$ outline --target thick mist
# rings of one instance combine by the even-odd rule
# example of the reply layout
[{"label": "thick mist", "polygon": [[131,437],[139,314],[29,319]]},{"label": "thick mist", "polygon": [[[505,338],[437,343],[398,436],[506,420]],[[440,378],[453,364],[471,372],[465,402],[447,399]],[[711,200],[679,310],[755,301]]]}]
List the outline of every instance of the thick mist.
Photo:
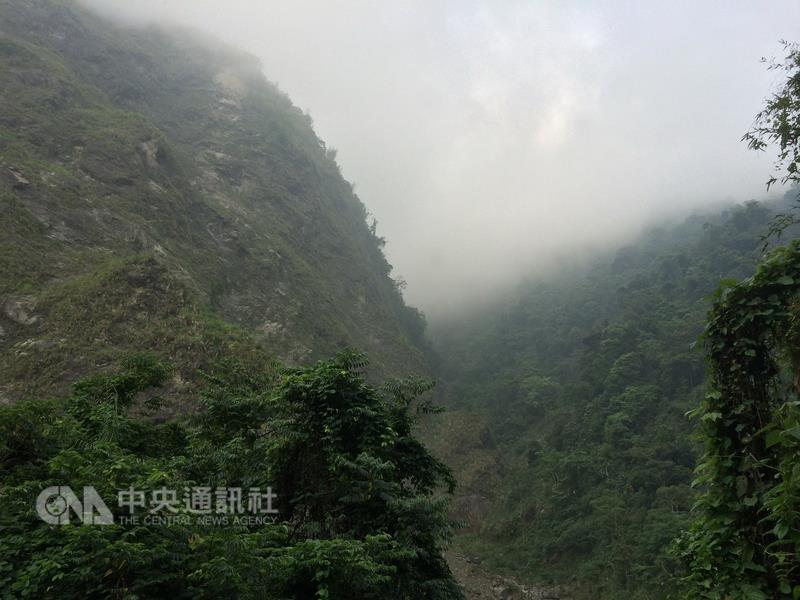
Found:
[{"label": "thick mist", "polygon": [[770,157],[749,152],[739,140],[780,75],[766,70],[759,59],[779,52],[778,39],[800,40],[800,3],[792,1],[756,2],[533,2],[520,0],[371,2],[364,0],[283,2],[250,0],[84,0],[91,8],[131,21],[174,22],[199,28],[260,57],[266,74],[313,116],[319,135],[337,150],[342,169],[378,222],[396,275],[408,280],[407,297],[434,318],[483,299],[569,250],[619,242],[656,218],[722,201],[741,201],[764,196],[764,183],[771,171]]}]

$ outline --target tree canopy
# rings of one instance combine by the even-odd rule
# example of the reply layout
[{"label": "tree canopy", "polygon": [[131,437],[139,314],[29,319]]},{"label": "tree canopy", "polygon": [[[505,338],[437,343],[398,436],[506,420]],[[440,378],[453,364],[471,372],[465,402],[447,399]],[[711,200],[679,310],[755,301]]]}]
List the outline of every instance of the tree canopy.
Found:
[{"label": "tree canopy", "polygon": [[[117,372],[94,375],[76,382],[70,397],[61,400],[24,402],[0,408],[0,598],[368,598],[445,599],[463,597],[441,553],[450,534],[446,492],[454,487],[451,474],[412,434],[416,417],[433,408],[419,396],[431,386],[420,380],[391,382],[379,389],[366,384],[361,374],[363,355],[347,353],[304,369],[282,369],[269,365],[255,371],[229,359],[207,374],[201,409],[191,419],[160,420],[158,388],[170,374],[170,368],[150,356],[129,357]],[[125,522],[126,508],[117,505],[118,490],[198,489],[274,490],[275,522],[230,521],[211,524],[177,517],[166,524]],[[95,487],[115,514],[114,525],[47,525],[34,511],[37,495],[48,486]],[[191,509],[178,504],[172,517],[193,516]]]}]

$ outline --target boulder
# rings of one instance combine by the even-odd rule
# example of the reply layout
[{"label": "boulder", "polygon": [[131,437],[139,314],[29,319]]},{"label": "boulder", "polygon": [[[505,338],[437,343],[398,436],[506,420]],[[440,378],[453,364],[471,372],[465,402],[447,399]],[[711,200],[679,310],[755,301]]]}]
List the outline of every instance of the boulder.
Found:
[{"label": "boulder", "polygon": [[35,307],[35,299],[28,297],[8,298],[3,307],[4,314],[10,319],[16,323],[23,325],[32,325],[38,321],[38,317],[32,314]]}]

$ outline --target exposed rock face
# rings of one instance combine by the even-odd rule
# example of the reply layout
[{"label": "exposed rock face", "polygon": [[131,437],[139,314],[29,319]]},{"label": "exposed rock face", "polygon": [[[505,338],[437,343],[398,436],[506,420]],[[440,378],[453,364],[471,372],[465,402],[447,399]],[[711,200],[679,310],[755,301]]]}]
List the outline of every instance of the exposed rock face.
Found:
[{"label": "exposed rock face", "polygon": [[496,598],[503,600],[569,600],[570,596],[561,588],[547,588],[523,585],[510,578],[497,577],[494,581],[492,588]]},{"label": "exposed rock face", "polygon": [[[36,303],[35,297],[17,297],[7,299],[3,306],[3,311],[6,316],[13,321],[21,325],[32,325],[36,323],[39,318],[33,313]],[[1,336],[4,332],[0,332]]]},{"label": "exposed rock face", "polygon": [[[43,327],[36,335],[47,339],[50,328],[83,321],[87,310],[103,311],[94,321],[113,323],[132,316],[125,306],[100,305],[84,292],[133,257],[154,257],[168,272],[168,279],[186,290],[186,304],[196,301],[211,317],[242,328],[283,361],[308,362],[350,346],[366,351],[376,372],[396,375],[427,372],[421,321],[396,289],[378,237],[366,223],[366,209],[315,132],[310,119],[264,77],[255,59],[196,35],[152,29],[127,30],[105,22],[69,0],[3,0],[0,4],[0,25],[4,33],[0,55],[0,280],[0,312],[10,319],[0,351],[0,378],[26,372],[25,368],[3,370],[7,350],[30,337],[24,327]],[[74,329],[65,334],[65,356],[49,355],[55,373],[75,373],[68,350],[82,346],[86,365],[108,363],[108,358],[93,355],[133,350],[130,339],[116,338],[101,349]],[[153,300],[150,328],[158,330],[175,315],[171,297]],[[159,349],[169,356],[177,349],[164,346]],[[46,295],[53,319],[41,302]]]},{"label": "exposed rock face", "polygon": [[147,166],[151,168],[158,168],[159,164],[158,156],[159,148],[157,140],[149,140],[140,144],[140,148],[143,154]]},{"label": "exposed rock face", "polygon": [[247,86],[241,77],[233,69],[227,69],[217,73],[214,77],[214,82],[221,88],[222,96],[218,99],[219,103],[229,108],[237,109],[241,108],[241,102],[246,95],[247,91]]},{"label": "exposed rock face", "polygon": [[490,572],[480,561],[451,551],[447,558],[453,572],[461,584],[468,599],[473,600],[570,600],[571,596],[564,587],[543,587],[524,584],[511,578],[498,576]]}]

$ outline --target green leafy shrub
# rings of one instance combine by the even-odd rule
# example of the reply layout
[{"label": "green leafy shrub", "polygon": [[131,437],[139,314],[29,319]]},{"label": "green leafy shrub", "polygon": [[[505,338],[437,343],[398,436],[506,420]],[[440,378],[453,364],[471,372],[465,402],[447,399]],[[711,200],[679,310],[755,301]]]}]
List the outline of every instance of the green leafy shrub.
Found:
[{"label": "green leafy shrub", "polygon": [[686,561],[688,572],[684,579],[689,598],[742,599],[800,597],[800,404],[797,393],[797,310],[796,301],[800,288],[800,242],[794,242],[787,247],[775,250],[750,279],[720,289],[705,334],[712,369],[709,393],[694,414],[700,419],[700,435],[706,449],[696,471],[695,485],[704,490],[695,507],[695,519],[690,530],[676,542],[676,552]]}]

